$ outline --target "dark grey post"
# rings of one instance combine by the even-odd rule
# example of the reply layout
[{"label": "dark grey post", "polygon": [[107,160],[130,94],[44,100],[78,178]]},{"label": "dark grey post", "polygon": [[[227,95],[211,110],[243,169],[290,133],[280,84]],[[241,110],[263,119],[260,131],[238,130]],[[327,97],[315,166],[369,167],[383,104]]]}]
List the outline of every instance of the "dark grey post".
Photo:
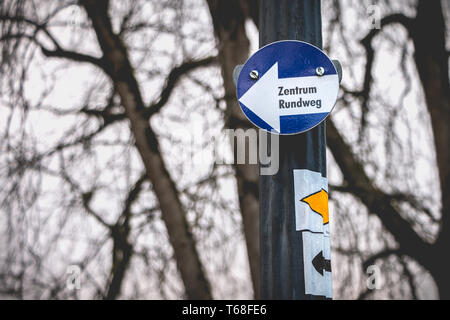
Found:
[{"label": "dark grey post", "polygon": [[[260,176],[260,209],[261,299],[315,299],[324,297],[305,294],[305,281],[304,277],[302,233],[296,230],[295,221],[293,169],[306,169],[319,172],[326,178],[326,137],[325,122],[305,133],[288,136],[280,136],[279,142],[280,150],[280,167],[278,173],[272,176]],[[320,0],[260,0],[259,28],[260,32],[260,47],[272,42],[280,40],[300,40],[308,42],[320,48],[322,47],[321,24],[321,11]]]}]

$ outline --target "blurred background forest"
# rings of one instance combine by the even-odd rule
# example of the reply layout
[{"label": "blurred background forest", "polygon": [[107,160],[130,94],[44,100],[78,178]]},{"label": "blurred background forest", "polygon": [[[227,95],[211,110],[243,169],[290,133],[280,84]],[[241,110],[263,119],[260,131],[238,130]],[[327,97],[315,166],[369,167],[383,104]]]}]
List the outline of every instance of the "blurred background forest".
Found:
[{"label": "blurred background forest", "polygon": [[[232,76],[234,67],[245,62],[249,55],[258,49],[258,0],[90,0],[70,1],[48,0],[0,0],[0,297],[4,299],[253,299],[259,291],[258,168],[254,165],[234,165],[215,160],[233,157],[229,141],[218,138],[225,129],[252,128],[237,104]],[[449,84],[450,0],[412,0],[390,1],[322,0],[324,52],[341,62],[344,71],[338,102],[327,124],[327,154],[330,195],[333,289],[334,299],[423,299],[450,298],[450,224],[449,201],[450,177],[450,89]],[[367,284],[374,279],[376,288]]]}]

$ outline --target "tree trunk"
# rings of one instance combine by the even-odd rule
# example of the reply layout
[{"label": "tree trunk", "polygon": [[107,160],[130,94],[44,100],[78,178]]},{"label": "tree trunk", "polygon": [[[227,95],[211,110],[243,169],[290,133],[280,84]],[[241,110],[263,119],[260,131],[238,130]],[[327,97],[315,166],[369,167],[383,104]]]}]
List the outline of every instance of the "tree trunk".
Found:
[{"label": "tree trunk", "polygon": [[[245,21],[249,12],[244,1],[232,0],[209,0],[208,3],[217,40],[218,38],[219,60],[222,74],[226,103],[226,115],[225,124],[227,128],[234,129],[241,128],[245,130],[252,127],[242,112],[236,100],[236,90],[233,80],[233,71],[236,65],[245,63],[249,53],[249,41],[245,31]],[[258,183],[259,173],[257,164],[234,164],[242,219],[253,286],[254,296],[258,300],[260,291],[259,287],[260,277],[259,265],[260,261],[259,248],[259,188]]]},{"label": "tree trunk", "polygon": [[448,72],[449,68],[448,62],[449,54],[445,47],[445,23],[442,11],[441,1],[420,0],[418,5],[416,19],[411,31],[411,36],[414,42],[415,48],[414,58],[424,91],[427,107],[431,118],[441,190],[442,200],[442,220],[440,233],[435,245],[435,254],[430,266],[430,270],[436,281],[441,299],[450,299],[450,266],[444,254],[448,249],[450,242],[450,218],[449,214],[450,204],[450,122],[450,89]]},{"label": "tree trunk", "polygon": [[144,104],[134,72],[128,57],[127,50],[118,36],[113,32],[108,11],[109,1],[84,0],[80,2],[85,8],[92,23],[100,46],[103,53],[104,62],[121,99],[131,126],[131,130],[135,139],[136,146],[146,169],[147,177],[151,181],[155,194],[158,199],[162,215],[174,253],[178,269],[185,287],[188,299],[211,299],[212,297],[209,283],[206,276],[197,251],[195,241],[188,225],[185,212],[180,200],[178,192],[165,164],[159,149],[157,138],[150,125],[143,115]]}]

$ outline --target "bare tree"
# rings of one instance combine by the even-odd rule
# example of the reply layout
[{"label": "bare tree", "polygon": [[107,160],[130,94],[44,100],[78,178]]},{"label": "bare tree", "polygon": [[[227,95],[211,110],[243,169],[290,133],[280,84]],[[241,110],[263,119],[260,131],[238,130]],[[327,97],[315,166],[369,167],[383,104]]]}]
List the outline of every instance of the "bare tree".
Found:
[{"label": "bare tree", "polygon": [[[0,152],[0,294],[17,298],[194,298],[203,299],[259,296],[259,197],[257,164],[220,165],[210,158],[197,165],[194,159],[214,147],[215,139],[225,129],[251,129],[236,100],[232,75],[234,67],[248,58],[252,41],[257,41],[248,28],[251,23],[258,27],[258,0],[77,1],[10,1],[0,3],[0,120],[1,125]],[[343,63],[344,76],[337,105],[327,122],[334,289],[336,298],[414,298],[433,297],[433,280],[441,298],[450,298],[449,262],[443,255],[448,247],[449,141],[448,17],[446,1],[405,0],[396,2],[376,1],[323,0],[323,32],[326,53]],[[77,266],[83,277],[82,290],[69,289],[67,266]],[[367,286],[369,266],[379,267],[384,282],[379,291]]]},{"label": "bare tree", "polygon": [[[405,285],[410,287],[411,296],[417,299],[415,279],[426,272],[411,261],[415,261],[433,276],[441,298],[448,298],[449,285],[447,260],[441,257],[448,243],[448,230],[446,215],[448,211],[448,128],[449,109],[448,53],[445,36],[446,26],[440,1],[405,1],[396,5],[381,1],[374,4],[364,2],[352,9],[359,19],[352,23],[346,16],[351,4],[345,1],[324,1],[324,26],[327,51],[346,52],[337,56],[344,65],[345,77],[336,113],[347,113],[345,117],[336,114],[328,123],[327,129],[328,145],[333,157],[332,171],[338,169],[341,174],[339,185],[332,185],[337,231],[351,245],[335,245],[334,256],[350,256],[347,272],[361,274],[360,279],[347,278],[362,283],[361,298],[375,291],[365,288],[365,271],[369,265],[394,255],[400,258],[382,266],[387,278],[406,277]],[[433,197],[415,189],[416,184],[405,185],[405,181],[414,181],[411,171],[421,171],[420,160],[414,158],[415,149],[405,137],[410,135],[411,131],[422,131],[417,120],[404,134],[397,131],[403,119],[399,119],[404,101],[412,91],[412,81],[420,78],[425,98],[425,104],[431,119],[430,125],[433,131],[434,150],[437,156],[436,165],[439,176],[442,203],[439,211],[434,204],[425,204]],[[232,94],[232,71],[235,65],[244,63],[248,54],[248,46],[245,31],[245,19],[251,19],[258,25],[257,10],[253,1],[209,1],[218,43],[225,91]],[[403,77],[404,88],[402,92],[383,95],[381,91],[373,88],[375,83],[387,76],[379,76],[373,71],[383,69],[383,65],[374,61],[378,52],[383,50],[381,43],[374,45],[375,38],[379,38],[381,34],[387,34],[383,41],[401,50],[400,61],[397,67]],[[349,206],[342,208],[337,205],[348,194],[352,196],[351,207],[376,215],[384,228],[375,233],[385,232],[377,241],[380,248],[368,248],[362,249],[359,245],[375,234],[369,230],[365,236],[354,224],[358,216],[349,212]],[[374,126],[385,136],[385,153],[372,151],[380,144],[380,138],[373,138]],[[374,125],[374,119],[382,113],[387,114],[385,126]],[[356,273],[351,261],[355,259],[361,262],[362,270]],[[400,263],[403,267],[402,271],[387,271],[391,266]],[[392,165],[382,174],[380,166],[385,160]],[[405,29],[409,37],[402,38],[396,34],[401,27]],[[408,180],[401,179],[402,163],[407,169]],[[341,224],[344,215],[350,217],[350,228]],[[336,288],[345,288],[345,281],[339,276]],[[237,107],[233,99],[228,106],[229,114]],[[410,53],[408,39],[413,39],[414,53]],[[349,134],[349,120],[353,120],[352,128],[357,135]],[[247,245],[255,235],[246,231]],[[410,64],[412,60],[416,64],[417,76]],[[383,106],[382,111],[376,104],[380,99]],[[358,70],[363,70],[363,76],[356,76]],[[402,153],[394,153],[392,148],[398,148]],[[391,101],[399,96],[400,103]],[[437,193],[435,186],[428,190]],[[254,249],[253,259],[259,256]],[[364,57],[359,51],[361,47],[365,53]],[[405,164],[404,155],[410,158]],[[436,211],[442,212],[440,220]],[[245,214],[241,203],[241,213]],[[386,96],[395,98],[389,101]],[[237,119],[241,114],[235,113]]]},{"label": "bare tree", "polygon": [[[211,299],[212,295],[210,284],[199,256],[195,237],[187,218],[188,212],[180,197],[191,197],[189,185],[180,191],[167,168],[166,161],[161,152],[159,139],[149,122],[167,103],[181,77],[196,69],[213,64],[216,58],[212,56],[198,59],[182,56],[182,62],[177,64],[168,72],[165,82],[155,100],[145,103],[127,45],[123,38],[153,33],[155,38],[164,33],[182,38],[177,29],[167,30],[163,22],[150,23],[143,18],[141,9],[156,17],[159,10],[184,14],[176,1],[169,1],[151,6],[133,1],[111,8],[110,1],[50,2],[41,8],[38,1],[30,3],[9,1],[2,3],[0,18],[2,22],[2,65],[3,95],[11,98],[8,105],[10,110],[2,146],[11,158],[5,157],[3,167],[3,179],[12,179],[2,190],[3,195],[2,208],[8,212],[8,219],[14,219],[21,215],[28,215],[35,203],[27,203],[22,197],[22,192],[30,193],[33,202],[42,199],[42,185],[27,185],[25,179],[32,174],[59,177],[73,194],[70,204],[63,206],[70,216],[69,208],[85,212],[104,228],[102,244],[111,241],[111,266],[104,289],[103,284],[95,284],[97,295],[109,299],[118,297],[132,257],[139,256],[148,261],[149,253],[138,250],[133,234],[140,231],[133,222],[146,216],[144,224],[152,223],[153,215],[158,212],[165,226],[175,262],[185,288],[186,297],[194,299]],[[100,179],[93,174],[80,181],[80,175],[73,173],[74,160],[82,162],[84,152],[88,157],[96,153],[100,145],[123,148],[125,153],[135,146],[145,171],[138,174],[136,180],[121,186],[122,190],[130,190],[123,201],[121,213],[111,222],[111,215],[100,212],[95,206],[95,201],[106,188],[98,185]],[[78,108],[70,109],[46,105],[47,96],[54,92],[50,87],[34,106],[35,101],[27,98],[26,81],[33,59],[40,54],[47,59],[88,65],[95,77],[100,78],[101,85],[97,84],[89,89],[84,103]],[[57,116],[74,116],[85,119],[76,121],[57,144],[45,151],[25,147],[21,143],[30,143],[26,118],[35,110],[48,111]],[[8,249],[11,255],[3,270],[5,293],[24,297],[23,281],[8,283],[17,260],[16,251],[27,252],[25,245],[29,241],[23,239],[24,246],[18,248],[12,244]],[[68,21],[60,20],[61,15],[67,17],[67,9],[81,10],[76,28],[89,37],[77,37],[77,42],[66,44],[57,28],[65,28],[66,32],[73,28]],[[132,211],[147,181],[152,185],[144,190],[155,195],[155,200],[150,208],[141,208],[142,213]],[[16,134],[14,119],[17,106],[21,106],[24,117],[20,122],[23,141],[18,141],[10,133]],[[57,288],[49,295],[56,298],[64,289],[64,277],[55,280]],[[98,141],[109,129],[120,133],[116,142],[104,136],[105,141]],[[203,179],[204,183],[213,183],[219,167]],[[135,167],[125,168],[123,174],[135,176]],[[7,231],[11,233],[17,232],[17,226],[10,221]],[[25,260],[18,277],[22,277],[29,264]],[[113,22],[109,10],[114,11],[121,20]],[[161,80],[161,76],[152,70],[147,74]],[[49,164],[53,157],[59,158],[59,165]],[[124,131],[127,121],[130,127],[130,136]],[[87,38],[91,41],[91,54],[85,42]],[[84,268],[90,261],[85,260],[78,264]],[[144,60],[150,50],[146,50],[140,59]],[[61,243],[61,234],[52,241]],[[166,263],[172,259],[170,255],[165,257]],[[40,260],[44,255],[33,253]],[[9,241],[16,241],[10,233]],[[220,199],[213,204],[221,206]],[[15,206],[22,208],[20,215]],[[126,160],[136,159],[135,154]],[[90,164],[100,165],[97,160]],[[108,95],[98,93],[110,91]],[[96,101],[106,101],[103,105]]]}]

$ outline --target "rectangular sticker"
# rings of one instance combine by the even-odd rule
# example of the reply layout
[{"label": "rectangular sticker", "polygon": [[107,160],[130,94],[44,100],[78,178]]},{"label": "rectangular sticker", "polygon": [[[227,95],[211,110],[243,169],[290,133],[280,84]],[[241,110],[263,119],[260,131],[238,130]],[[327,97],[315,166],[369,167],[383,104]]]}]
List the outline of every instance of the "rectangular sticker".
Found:
[{"label": "rectangular sticker", "polygon": [[295,212],[296,230],[302,232],[303,248],[304,275],[305,279],[305,294],[320,296],[324,296],[328,298],[332,298],[331,259],[329,218],[328,201],[328,183],[326,178],[321,175],[321,173],[303,169],[297,169],[293,171],[294,178]]}]

